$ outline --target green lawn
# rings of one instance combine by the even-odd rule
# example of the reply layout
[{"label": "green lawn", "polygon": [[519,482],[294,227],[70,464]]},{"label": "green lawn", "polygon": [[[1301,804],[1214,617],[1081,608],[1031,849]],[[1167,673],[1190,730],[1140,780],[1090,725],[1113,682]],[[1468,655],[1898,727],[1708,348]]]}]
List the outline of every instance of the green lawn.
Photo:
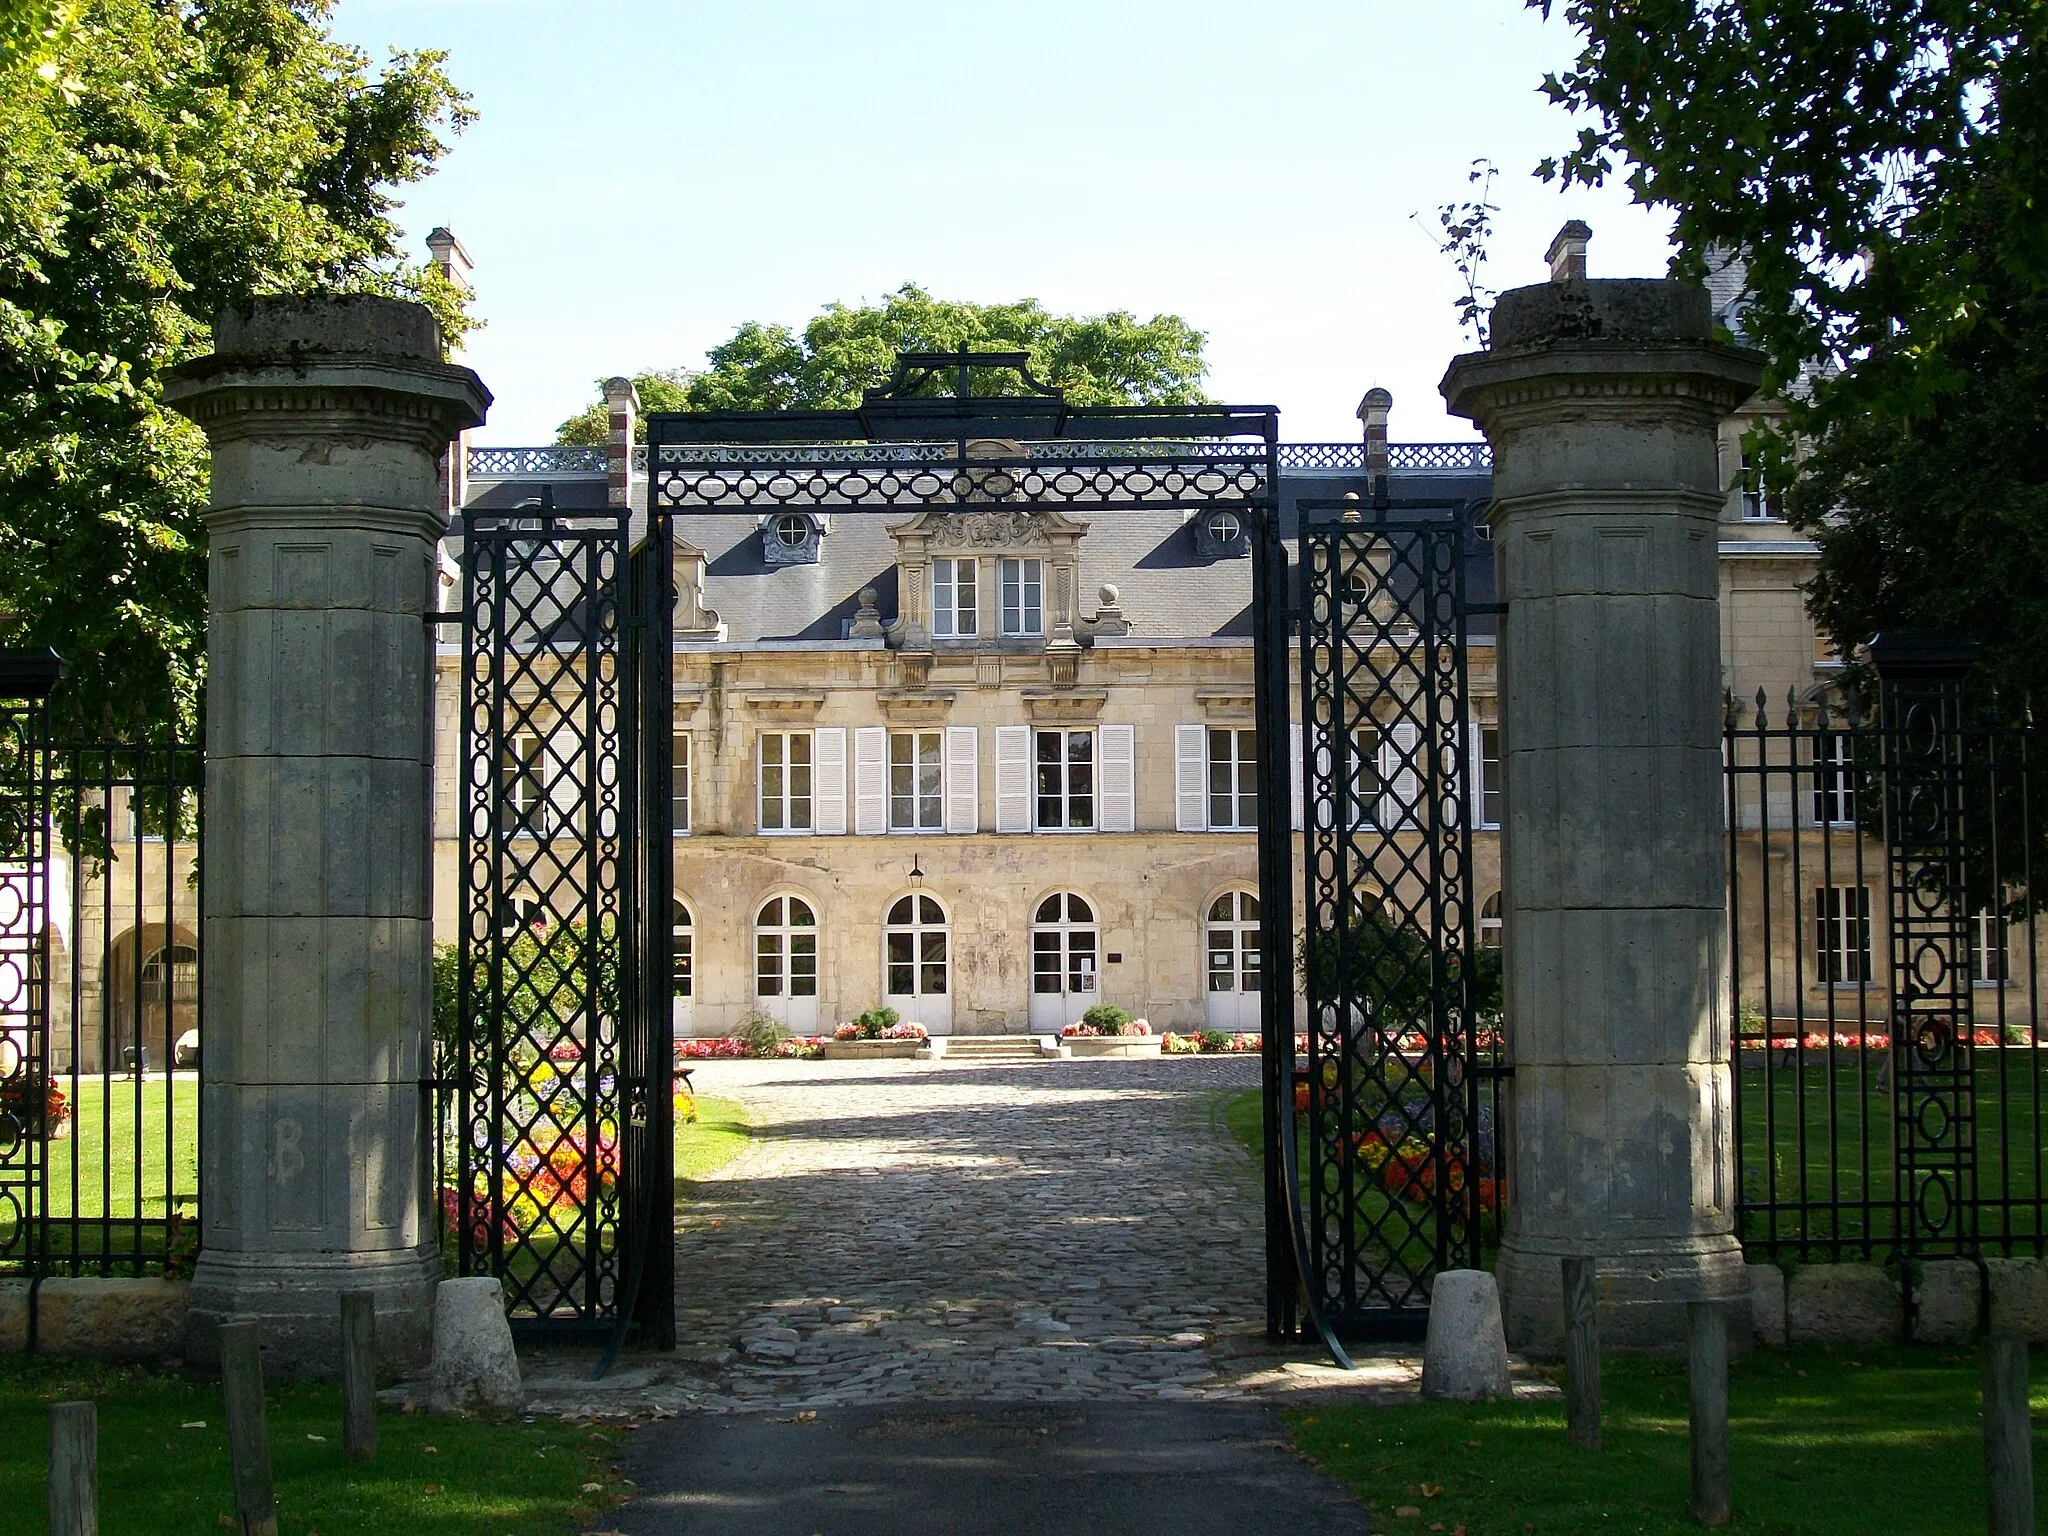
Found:
[{"label": "green lawn", "polygon": [[[126,1222],[107,1235],[113,1251],[159,1254],[164,1250],[164,1219],[173,1208],[189,1218],[196,1208],[198,1087],[192,1075],[146,1077],[139,1086],[133,1078],[80,1078],[68,1135],[46,1142],[50,1216],[56,1221],[107,1216]],[[99,1253],[102,1233],[94,1226],[76,1229],[78,1252]],[[11,1208],[0,1208],[0,1249],[11,1243],[14,1218]],[[70,1232],[60,1228],[50,1234],[54,1251],[68,1251]],[[59,1083],[69,1097],[73,1084],[63,1077]]]},{"label": "green lawn", "polygon": [[688,1184],[716,1172],[744,1151],[751,1139],[748,1116],[743,1106],[735,1100],[702,1096],[696,1099],[697,1118],[694,1122],[680,1123],[676,1127],[675,1166],[676,1192],[679,1203],[688,1198]]},{"label": "green lawn", "polygon": [[[1464,1531],[1469,1536],[1561,1536],[1588,1531],[1666,1533],[1698,1530],[1687,1514],[1689,1463],[1684,1366],[1678,1362],[1632,1359],[1603,1362],[1604,1450],[1575,1451],[1566,1439],[1562,1401],[1327,1408],[1288,1415],[1298,1449],[1355,1490],[1374,1512],[1376,1531]],[[1734,1529],[1811,1536],[1858,1536],[1881,1529],[1933,1536],[1984,1532],[1982,1441],[1975,1355],[1889,1349],[1770,1351],[1735,1361],[1731,1371],[1731,1460]],[[2048,1391],[2034,1389],[2036,1463],[2041,1461]],[[2048,1478],[2037,1482],[2040,1515],[2048,1521]]]},{"label": "green lawn", "polygon": [[[273,1389],[268,1398],[268,1425],[282,1536],[568,1536],[590,1529],[628,1491],[619,1474],[625,1434],[558,1423],[498,1423],[385,1413],[379,1418],[380,1455],[368,1464],[350,1465],[343,1460],[338,1387],[293,1385]],[[234,1511],[219,1388],[185,1378],[33,1358],[5,1357],[0,1369],[0,1528],[33,1536],[45,1533],[49,1403],[87,1397],[98,1402],[101,1529],[108,1536],[150,1536],[218,1530]]]},{"label": "green lawn", "polygon": [[[1883,1054],[1840,1051],[1831,1070],[1826,1051],[1811,1051],[1771,1070],[1746,1065],[1740,1074],[1743,1190],[1747,1202],[1793,1207],[1747,1212],[1742,1235],[1752,1242],[1771,1236],[1889,1240],[1894,1229],[1893,1100],[1889,1084],[1878,1084]],[[2041,1225],[2033,1200],[2042,1188],[2048,1136],[2048,1053],[1979,1051],[1974,1098],[1978,1196],[1987,1201],[2003,1192],[2015,1205],[1981,1207],[1978,1219],[1982,1235],[2032,1237]],[[1863,1137],[1868,1126],[1867,1177]],[[1834,1201],[1845,1202],[1839,1212],[1826,1208]],[[1874,1202],[1867,1219],[1861,1201]]]}]

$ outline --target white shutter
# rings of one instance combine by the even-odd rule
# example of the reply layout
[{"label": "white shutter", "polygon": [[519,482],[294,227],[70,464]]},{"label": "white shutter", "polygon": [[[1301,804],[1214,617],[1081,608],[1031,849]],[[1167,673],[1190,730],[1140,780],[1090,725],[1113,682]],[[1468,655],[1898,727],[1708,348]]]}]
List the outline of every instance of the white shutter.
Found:
[{"label": "white shutter", "polygon": [[854,799],[854,832],[860,835],[873,835],[888,831],[887,778],[888,731],[882,727],[868,727],[855,730]]},{"label": "white shutter", "polygon": [[945,735],[945,828],[948,833],[970,834],[978,832],[978,730],[971,726],[947,727]]},{"label": "white shutter", "polygon": [[545,792],[549,803],[548,834],[550,838],[577,835],[582,824],[583,789],[582,732],[565,727],[555,730],[541,750]]},{"label": "white shutter", "polygon": [[1387,829],[1413,825],[1421,780],[1412,765],[1420,737],[1420,730],[1412,721],[1396,721],[1383,736],[1380,748],[1380,778],[1385,790],[1379,824]]},{"label": "white shutter", "polygon": [[1294,831],[1302,831],[1305,824],[1305,809],[1302,725],[1293,722],[1290,726],[1290,774],[1291,826]]},{"label": "white shutter", "polygon": [[1002,726],[996,728],[996,759],[995,774],[996,830],[999,834],[1031,831],[1031,730],[1024,726]]},{"label": "white shutter", "polygon": [[846,745],[844,728],[822,728],[813,731],[813,830],[822,835],[843,835],[846,831]]},{"label": "white shutter", "polygon": [[1176,727],[1175,741],[1176,827],[1179,831],[1207,831],[1207,795],[1206,728],[1199,724],[1184,724]]},{"label": "white shutter", "polygon": [[1104,832],[1129,832],[1135,830],[1134,727],[1130,725],[1105,725],[1098,728],[1099,780],[1098,827]]}]

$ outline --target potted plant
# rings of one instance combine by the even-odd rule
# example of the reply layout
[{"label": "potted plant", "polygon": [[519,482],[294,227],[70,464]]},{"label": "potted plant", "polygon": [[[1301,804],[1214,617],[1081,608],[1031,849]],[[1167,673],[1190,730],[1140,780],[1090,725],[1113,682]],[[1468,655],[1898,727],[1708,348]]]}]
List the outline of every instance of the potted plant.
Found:
[{"label": "potted plant", "polygon": [[931,1053],[926,1030],[920,1023],[901,1021],[898,1011],[886,1006],[876,1006],[865,1011],[851,1021],[840,1024],[823,1046],[824,1058],[830,1060],[873,1059],[912,1059]]}]

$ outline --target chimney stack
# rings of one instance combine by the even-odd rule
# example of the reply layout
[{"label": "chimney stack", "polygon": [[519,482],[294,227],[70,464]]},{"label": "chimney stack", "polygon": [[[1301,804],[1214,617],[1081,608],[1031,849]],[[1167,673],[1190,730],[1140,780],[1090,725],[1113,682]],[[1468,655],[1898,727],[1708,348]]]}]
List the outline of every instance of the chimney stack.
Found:
[{"label": "chimney stack", "polygon": [[1363,424],[1365,470],[1376,491],[1387,475],[1389,467],[1388,438],[1388,421],[1392,400],[1390,392],[1379,386],[1368,390],[1358,406],[1356,414]]},{"label": "chimney stack", "polygon": [[1563,283],[1588,280],[1588,245],[1592,232],[1585,222],[1574,219],[1563,225],[1551,243],[1547,254],[1551,283]]},{"label": "chimney stack", "polygon": [[635,433],[635,423],[640,404],[634,384],[627,377],[611,377],[603,385],[608,411],[607,461],[608,473],[608,504],[616,509],[630,507],[631,458]]}]

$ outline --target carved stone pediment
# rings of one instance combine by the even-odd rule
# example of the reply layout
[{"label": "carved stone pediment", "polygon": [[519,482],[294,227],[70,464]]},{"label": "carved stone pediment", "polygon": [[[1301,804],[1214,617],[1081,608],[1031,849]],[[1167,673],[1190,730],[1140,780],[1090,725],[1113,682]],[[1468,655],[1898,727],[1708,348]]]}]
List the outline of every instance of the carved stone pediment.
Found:
[{"label": "carved stone pediment", "polygon": [[1221,686],[1199,687],[1194,690],[1194,698],[1207,719],[1218,721],[1250,721],[1255,715],[1255,693],[1252,685],[1248,682],[1240,686]]},{"label": "carved stone pediment", "polygon": [[786,690],[757,690],[748,695],[747,704],[754,716],[765,721],[788,724],[804,724],[815,720],[825,700],[824,691]]},{"label": "carved stone pediment", "polygon": [[878,690],[876,697],[886,720],[893,725],[941,724],[948,716],[956,697],[955,690],[884,690]]},{"label": "carved stone pediment", "polygon": [[1037,723],[1076,723],[1096,720],[1107,701],[1107,688],[1076,689],[1049,691],[1029,689],[1022,690],[1022,699],[1029,717]]},{"label": "carved stone pediment", "polygon": [[956,548],[1043,547],[1051,543],[1043,521],[1026,512],[987,511],[978,513],[934,515],[927,520],[923,530],[934,549]]}]

